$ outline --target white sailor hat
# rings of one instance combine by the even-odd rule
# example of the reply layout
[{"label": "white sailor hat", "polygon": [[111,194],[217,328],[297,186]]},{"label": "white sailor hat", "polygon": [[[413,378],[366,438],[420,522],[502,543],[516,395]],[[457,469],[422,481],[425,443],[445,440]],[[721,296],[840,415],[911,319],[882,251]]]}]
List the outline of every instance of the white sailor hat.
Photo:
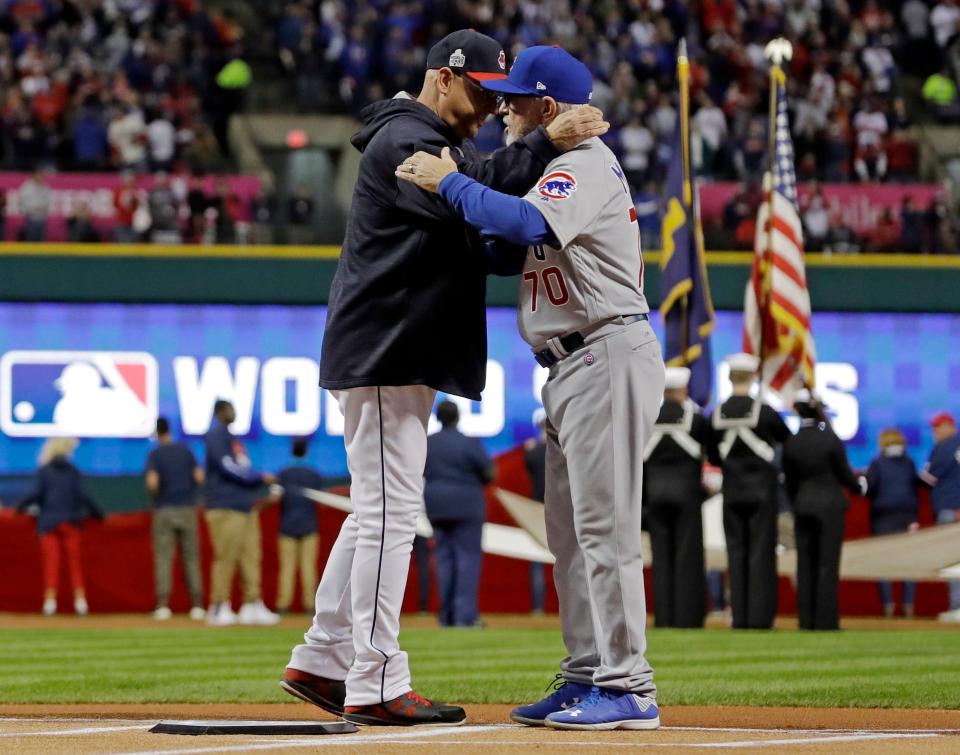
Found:
[{"label": "white sailor hat", "polygon": [[795,392],[793,400],[794,404],[802,403],[807,404],[812,403],[813,397],[810,391],[805,388],[801,388]]},{"label": "white sailor hat", "polygon": [[678,389],[686,387],[690,381],[691,372],[689,368],[685,367],[667,367],[665,371],[665,389]]},{"label": "white sailor hat", "polygon": [[759,367],[760,362],[757,356],[746,353],[737,353],[728,356],[725,360],[731,371],[740,372],[747,372],[751,373],[756,372]]}]

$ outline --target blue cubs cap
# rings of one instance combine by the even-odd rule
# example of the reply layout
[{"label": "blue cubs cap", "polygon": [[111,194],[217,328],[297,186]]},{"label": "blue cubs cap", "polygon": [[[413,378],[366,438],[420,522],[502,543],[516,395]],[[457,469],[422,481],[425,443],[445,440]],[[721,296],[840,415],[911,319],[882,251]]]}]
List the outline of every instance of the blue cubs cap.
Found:
[{"label": "blue cubs cap", "polygon": [[485,89],[507,95],[534,96],[549,96],[561,103],[578,104],[587,104],[592,97],[593,78],[588,68],[568,52],[557,46],[533,46],[522,51],[515,60],[507,78],[480,82]]}]

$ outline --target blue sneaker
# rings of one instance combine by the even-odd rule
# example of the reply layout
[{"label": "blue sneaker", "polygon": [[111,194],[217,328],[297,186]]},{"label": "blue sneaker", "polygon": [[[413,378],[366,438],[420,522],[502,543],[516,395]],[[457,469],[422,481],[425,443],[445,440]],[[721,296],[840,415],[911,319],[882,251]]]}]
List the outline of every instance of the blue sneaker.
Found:
[{"label": "blue sneaker", "polygon": [[547,716],[544,722],[549,728],[568,729],[601,730],[623,729],[638,730],[658,729],[660,725],[658,706],[653,699],[626,692],[603,688],[593,687],[587,699],[565,710],[552,713]]},{"label": "blue sneaker", "polygon": [[555,680],[547,687],[548,691],[552,687],[554,692],[538,702],[529,705],[518,707],[511,712],[511,719],[515,722],[533,726],[544,726],[545,718],[550,714],[563,711],[585,700],[591,692],[592,686],[564,680],[561,674],[557,674]]}]

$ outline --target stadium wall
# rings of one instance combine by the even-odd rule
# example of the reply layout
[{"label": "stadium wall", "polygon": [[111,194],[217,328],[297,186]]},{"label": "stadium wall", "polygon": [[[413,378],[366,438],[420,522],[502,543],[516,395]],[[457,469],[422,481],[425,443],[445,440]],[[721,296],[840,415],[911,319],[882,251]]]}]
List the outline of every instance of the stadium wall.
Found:
[{"label": "stadium wall", "polygon": [[[0,300],[42,302],[325,304],[339,252],[338,247],[197,247],[142,245],[0,244]],[[960,258],[893,255],[823,256],[808,256],[808,274],[814,309],[844,312],[960,312]],[[92,607],[98,611],[148,611],[152,606],[152,558],[146,502],[140,477],[90,478],[94,494],[119,514],[106,524],[89,524],[83,557],[88,568]],[[21,575],[0,585],[0,610],[36,610],[39,605],[39,554],[30,519],[7,512],[0,534],[0,573]],[[527,564],[489,556],[484,567],[481,603],[484,611],[528,611]],[[752,255],[718,251],[707,256],[715,307],[719,309],[740,310]],[[875,614],[881,610],[875,589],[866,582],[844,582],[840,601],[844,614]],[[264,513],[264,582],[267,601],[274,600],[276,566],[276,511]],[[500,485],[522,492],[526,483],[518,453],[502,455]],[[922,585],[917,604],[918,613],[931,615],[947,606],[944,585]],[[488,305],[513,306],[518,279],[489,279]],[[847,517],[847,537],[866,536],[866,503],[855,499]],[[320,558],[324,560],[340,523],[341,515],[325,510],[318,515],[324,543]],[[646,287],[653,305],[658,304],[658,254],[648,253]],[[791,614],[796,600],[790,582],[782,578],[780,610]],[[496,504],[491,504],[491,521],[510,522]],[[187,600],[178,585],[173,606],[184,608]],[[414,588],[408,594],[406,608],[415,610]],[[204,563],[209,565],[209,544],[204,538]],[[547,610],[556,605],[551,588]],[[118,579],[117,563],[125,564]]]},{"label": "stadium wall", "polygon": [[[335,270],[339,247],[253,246],[209,246],[20,244],[0,243],[0,300],[13,301],[216,303],[259,304],[325,304]],[[807,255],[807,271],[813,310],[877,312],[960,312],[960,257],[901,255]],[[719,309],[741,309],[752,257],[748,252],[714,252],[706,255],[714,305]],[[520,278],[489,278],[488,305],[513,306]],[[653,305],[658,304],[659,252],[646,253],[646,289]]]}]

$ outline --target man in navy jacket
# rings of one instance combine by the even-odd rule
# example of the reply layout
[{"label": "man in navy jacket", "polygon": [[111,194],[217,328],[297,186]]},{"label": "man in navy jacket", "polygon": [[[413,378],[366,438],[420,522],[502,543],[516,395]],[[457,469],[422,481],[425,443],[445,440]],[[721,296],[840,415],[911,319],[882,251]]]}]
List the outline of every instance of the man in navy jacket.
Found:
[{"label": "man in navy jacket", "polygon": [[437,416],[443,428],[429,438],[425,474],[425,502],[427,516],[434,530],[436,566],[440,598],[440,625],[445,626],[475,626],[478,622],[478,592],[482,553],[482,530],[486,512],[484,486],[494,479],[494,467],[480,439],[466,436],[458,430],[459,412],[454,402],[442,401],[437,408]]},{"label": "man in navy jacket", "polygon": [[[932,450],[927,464],[920,476],[923,481],[932,487],[931,502],[938,525],[956,522],[960,513],[960,438],[957,433],[957,422],[953,415],[945,411],[937,414],[930,420],[936,444]],[[941,621],[960,622],[960,581],[954,581],[949,583],[949,609],[938,616]]]},{"label": "man in navy jacket", "polygon": [[[242,445],[230,432],[229,426],[235,419],[235,409],[229,401],[219,400],[214,405],[215,420],[205,437],[206,517],[214,553],[211,575],[210,608],[207,622],[218,627],[238,622],[248,624],[274,624],[279,618],[264,606],[261,596],[261,551],[259,513],[254,506],[258,488],[277,481],[272,474],[259,472],[253,469]],[[235,615],[230,604],[230,596],[234,573],[239,564],[243,589],[243,603],[239,613]]]}]

